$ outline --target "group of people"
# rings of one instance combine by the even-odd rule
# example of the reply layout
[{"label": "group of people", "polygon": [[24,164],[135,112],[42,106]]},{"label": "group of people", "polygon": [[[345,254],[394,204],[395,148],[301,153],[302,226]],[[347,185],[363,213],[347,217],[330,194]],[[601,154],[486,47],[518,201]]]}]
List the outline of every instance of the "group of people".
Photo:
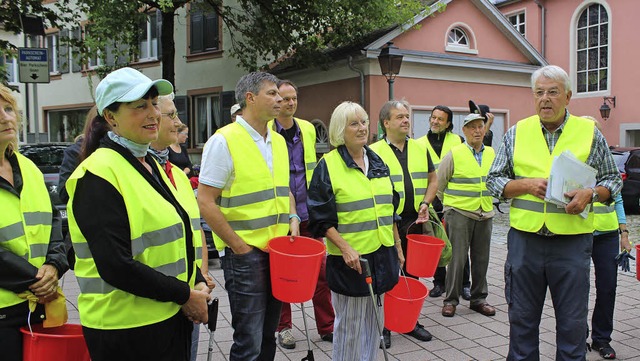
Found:
[{"label": "group of people", "polygon": [[[379,347],[391,347],[390,331],[384,330],[381,346],[378,324],[385,293],[394,287],[405,264],[408,233],[421,233],[433,207],[441,213],[452,245],[452,263],[437,272],[431,297],[445,293],[441,315],[453,318],[461,297],[469,300],[471,309],[486,316],[495,316],[495,308],[488,303],[487,269],[489,262],[494,198],[512,199],[504,284],[510,324],[508,361],[539,359],[539,323],[547,289],[551,289],[557,321],[557,360],[585,360],[591,250],[597,270],[597,298],[593,321],[592,347],[608,358],[616,357],[610,346],[615,296],[615,263],[605,258],[618,252],[618,229],[623,236],[622,247],[630,250],[620,197],[621,180],[605,140],[592,121],[569,114],[567,107],[571,98],[569,77],[559,66],[545,66],[532,74],[532,89],[537,114],[519,122],[505,134],[502,145],[495,151],[486,136],[493,117],[487,106],[473,104],[461,127],[465,138],[452,134],[452,110],[440,105],[432,110],[429,134],[417,140],[411,139],[410,105],[405,101],[388,101],[378,115],[385,137],[369,147],[369,116],[359,104],[345,100],[332,111],[328,139],[334,148],[317,161],[314,125],[296,117],[298,90],[294,83],[262,71],[243,76],[236,85],[237,114],[233,123],[219,129],[204,145],[196,199],[187,175],[193,170],[190,163],[175,165],[169,160],[172,153],[186,155],[186,149],[173,146],[185,135],[172,100],[173,86],[163,79],[153,81],[135,69],[123,68],[108,74],[96,88],[96,113],[87,124],[77,163],[66,179],[70,236],[75,254],[74,268],[80,288],[78,307],[85,338],[92,360],[122,359],[187,360],[195,355],[192,345],[195,324],[208,322],[207,306],[213,284],[207,276],[206,252],[200,227],[201,215],[211,228],[221,260],[234,330],[229,360],[274,360],[278,342],[284,348],[294,348],[290,307],[272,296],[267,243],[273,237],[302,235],[326,242],[327,254],[320,271],[313,302],[320,339],[333,343],[332,360],[374,360]],[[31,291],[40,303],[30,316],[31,323],[41,322],[47,304],[58,296],[58,279],[69,268],[58,213],[51,203],[40,171],[16,150],[20,118],[15,99],[9,90],[0,86],[0,194],[8,214],[0,219],[0,256],[3,266],[0,284],[0,346],[10,360],[21,360],[20,326],[25,325],[30,312],[21,294]],[[552,157],[566,150],[598,171],[596,187],[567,192],[570,202],[564,209],[544,201]],[[369,260],[376,303],[370,299],[360,260]],[[433,337],[418,321],[409,335],[425,342]],[[587,219],[579,214],[589,207]]]}]

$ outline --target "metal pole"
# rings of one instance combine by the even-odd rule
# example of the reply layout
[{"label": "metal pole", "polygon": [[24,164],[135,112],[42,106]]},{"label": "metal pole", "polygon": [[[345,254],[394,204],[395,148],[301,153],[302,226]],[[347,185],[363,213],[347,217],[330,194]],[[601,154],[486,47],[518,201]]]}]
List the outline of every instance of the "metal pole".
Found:
[{"label": "metal pole", "polygon": [[388,79],[388,85],[389,89],[388,92],[389,96],[389,100],[394,100],[394,79]]}]

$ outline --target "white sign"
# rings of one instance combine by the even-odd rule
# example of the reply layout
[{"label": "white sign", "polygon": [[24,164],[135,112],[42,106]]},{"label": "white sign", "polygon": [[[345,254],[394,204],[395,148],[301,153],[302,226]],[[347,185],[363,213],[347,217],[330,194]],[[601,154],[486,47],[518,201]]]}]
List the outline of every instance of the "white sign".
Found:
[{"label": "white sign", "polygon": [[48,57],[48,49],[44,48],[19,48],[19,81],[23,83],[50,83],[50,75]]}]

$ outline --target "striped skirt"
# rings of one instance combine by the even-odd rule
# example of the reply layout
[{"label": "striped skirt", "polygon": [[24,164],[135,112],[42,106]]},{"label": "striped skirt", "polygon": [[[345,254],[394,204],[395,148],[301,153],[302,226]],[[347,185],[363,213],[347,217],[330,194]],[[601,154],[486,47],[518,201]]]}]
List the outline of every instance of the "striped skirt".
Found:
[{"label": "striped skirt", "polygon": [[[381,338],[376,320],[375,313],[377,312],[381,322],[384,322],[383,307],[378,307],[372,300],[370,296],[364,297],[351,297],[336,293],[332,291],[332,303],[335,311],[334,330],[332,361],[355,361],[353,360],[371,361],[376,360],[376,353],[378,352]],[[379,297],[383,301],[384,295]]]}]

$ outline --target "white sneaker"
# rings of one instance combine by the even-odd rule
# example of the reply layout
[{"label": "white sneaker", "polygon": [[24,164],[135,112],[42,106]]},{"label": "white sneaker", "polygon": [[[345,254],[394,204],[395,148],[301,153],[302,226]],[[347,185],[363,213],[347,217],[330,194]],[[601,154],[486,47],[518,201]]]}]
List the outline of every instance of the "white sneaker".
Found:
[{"label": "white sneaker", "polygon": [[290,328],[285,328],[278,333],[278,343],[279,343],[281,347],[288,349],[294,349],[296,345],[296,341],[294,337]]}]

